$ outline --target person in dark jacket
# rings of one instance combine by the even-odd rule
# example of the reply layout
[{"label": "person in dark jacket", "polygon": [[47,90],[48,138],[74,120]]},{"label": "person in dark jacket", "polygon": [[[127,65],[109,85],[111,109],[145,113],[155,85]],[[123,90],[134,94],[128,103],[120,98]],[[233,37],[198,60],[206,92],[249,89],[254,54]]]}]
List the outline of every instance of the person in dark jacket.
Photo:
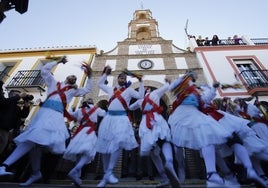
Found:
[{"label": "person in dark jacket", "polygon": [[25,93],[20,93],[19,91],[13,90],[9,92],[9,96],[7,99],[4,95],[3,89],[2,88],[3,84],[2,80],[0,84],[1,89],[0,100],[0,155],[4,151],[7,145],[8,141],[8,137],[11,130],[19,129],[20,126],[22,122],[22,118],[26,118],[29,114],[30,106],[26,107],[25,106],[21,107],[18,105],[20,100],[22,100],[28,95]]}]

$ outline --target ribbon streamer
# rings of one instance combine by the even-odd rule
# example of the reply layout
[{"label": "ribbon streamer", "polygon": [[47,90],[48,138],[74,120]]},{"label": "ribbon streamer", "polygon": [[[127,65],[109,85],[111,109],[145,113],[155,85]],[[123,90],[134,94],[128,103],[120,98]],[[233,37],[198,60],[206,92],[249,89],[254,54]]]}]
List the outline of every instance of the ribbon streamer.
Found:
[{"label": "ribbon streamer", "polygon": [[61,59],[63,56],[55,56],[50,54],[50,52],[47,52],[45,58],[45,59],[57,61]]},{"label": "ribbon streamer", "polygon": [[84,61],[81,65],[81,69],[83,69],[85,74],[88,75],[90,75],[92,73],[92,69],[91,69],[90,65],[85,62]]},{"label": "ribbon streamer", "polygon": [[243,85],[237,83],[235,84],[221,84],[221,89],[223,90],[231,88],[234,89],[242,89],[243,87]]},{"label": "ribbon streamer", "polygon": [[132,72],[127,69],[123,69],[125,70],[123,71],[126,75],[134,77],[140,80],[143,76],[143,75],[135,73]]}]

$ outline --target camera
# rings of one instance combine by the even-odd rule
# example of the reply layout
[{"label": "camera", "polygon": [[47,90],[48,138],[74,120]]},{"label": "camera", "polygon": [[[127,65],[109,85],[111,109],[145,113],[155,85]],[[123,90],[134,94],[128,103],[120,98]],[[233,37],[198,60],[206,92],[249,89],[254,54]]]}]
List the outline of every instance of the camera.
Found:
[{"label": "camera", "polygon": [[23,100],[27,102],[33,100],[34,98],[34,96],[33,95],[29,95],[27,94],[24,98],[23,96]]}]

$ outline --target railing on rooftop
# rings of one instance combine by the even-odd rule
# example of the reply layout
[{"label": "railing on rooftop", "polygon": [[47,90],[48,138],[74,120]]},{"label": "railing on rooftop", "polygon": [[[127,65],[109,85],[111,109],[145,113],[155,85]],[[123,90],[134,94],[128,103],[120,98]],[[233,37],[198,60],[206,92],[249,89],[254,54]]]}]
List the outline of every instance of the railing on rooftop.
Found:
[{"label": "railing on rooftop", "polygon": [[219,45],[248,45],[241,39],[220,39]]},{"label": "railing on rooftop", "polygon": [[249,39],[256,45],[268,45],[268,38],[252,38],[254,39]]},{"label": "railing on rooftop", "polygon": [[221,39],[216,43],[218,44],[212,44],[212,41],[210,40],[203,40],[200,42],[199,43],[198,38],[196,41],[198,46],[215,46],[230,45],[247,45],[247,43],[242,40],[244,39],[238,38],[236,39]]},{"label": "railing on rooftop", "polygon": [[268,45],[268,38],[257,38],[247,39],[251,41],[245,41],[246,39],[243,40],[243,38],[232,38],[234,39],[229,38],[227,39],[222,39],[218,40],[217,44],[212,44],[212,40],[206,40],[202,39],[200,40],[196,39],[196,43],[199,47],[202,46],[215,46],[232,45]]},{"label": "railing on rooftop", "polygon": [[41,76],[41,71],[39,70],[20,70],[22,71],[18,71],[16,74],[8,84],[7,83],[6,89],[21,89],[25,91],[32,91],[34,88],[34,90],[45,91],[44,87],[44,83],[45,84],[43,79]]}]

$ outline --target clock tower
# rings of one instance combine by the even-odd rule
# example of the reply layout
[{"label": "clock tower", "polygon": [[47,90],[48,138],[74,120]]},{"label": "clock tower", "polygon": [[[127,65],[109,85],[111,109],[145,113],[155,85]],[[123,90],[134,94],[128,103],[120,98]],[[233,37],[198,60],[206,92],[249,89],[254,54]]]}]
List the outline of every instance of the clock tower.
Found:
[{"label": "clock tower", "polygon": [[152,14],[150,10],[136,10],[134,14],[134,18],[129,24],[128,39],[131,40],[137,41],[146,40],[151,40],[154,38],[155,38],[159,37],[158,24],[156,20],[152,18]]}]

